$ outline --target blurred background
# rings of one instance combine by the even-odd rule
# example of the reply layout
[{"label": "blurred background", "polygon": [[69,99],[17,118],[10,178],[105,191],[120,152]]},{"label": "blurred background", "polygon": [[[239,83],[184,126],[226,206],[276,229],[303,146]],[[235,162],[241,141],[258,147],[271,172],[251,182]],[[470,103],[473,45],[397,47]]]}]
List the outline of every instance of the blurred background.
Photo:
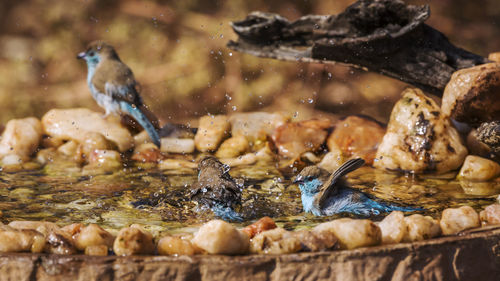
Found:
[{"label": "blurred background", "polygon": [[[406,84],[376,74],[341,66],[274,61],[237,53],[226,48],[227,41],[236,38],[228,22],[242,19],[251,11],[257,10],[278,13],[293,21],[304,14],[337,14],[355,0],[296,0],[292,1],[276,0],[224,0],[142,1],[136,0],[114,1],[80,0],[76,1],[38,0],[1,0],[0,6],[0,125],[10,119],[31,116],[40,117],[51,108],[86,107],[102,111],[93,100],[87,87],[85,63],[75,58],[91,40],[102,39],[115,46],[122,60],[130,66],[141,86],[143,99],[163,121],[194,122],[200,115],[263,110],[284,112],[296,119],[306,119],[312,116],[333,118],[354,113],[369,115],[383,122],[387,121],[393,104]],[[433,16],[426,22],[444,33],[454,44],[484,56],[500,49],[500,7],[497,0],[442,0],[438,1],[406,1],[413,4],[430,4]]]}]

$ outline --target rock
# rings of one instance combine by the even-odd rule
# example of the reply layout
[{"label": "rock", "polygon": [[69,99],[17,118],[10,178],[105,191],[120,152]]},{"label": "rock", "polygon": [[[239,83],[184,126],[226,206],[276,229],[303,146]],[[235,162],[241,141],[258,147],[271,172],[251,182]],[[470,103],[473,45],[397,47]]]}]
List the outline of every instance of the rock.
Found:
[{"label": "rock", "polygon": [[210,254],[225,254],[229,255],[244,254],[248,252],[249,246],[249,239],[248,235],[238,230],[231,224],[221,220],[213,220],[202,225],[192,240],[192,243],[197,247],[205,251]]},{"label": "rock", "polygon": [[200,253],[200,250],[193,245],[190,240],[191,237],[167,236],[163,236],[159,241],[157,247],[158,253],[161,255],[194,255]]},{"label": "rock", "polygon": [[77,152],[78,146],[79,146],[78,142],[74,141],[69,141],[65,143],[57,148],[57,152],[58,152],[69,157],[71,156],[75,156]]},{"label": "rock", "polygon": [[258,234],[251,240],[250,247],[250,252],[256,254],[288,254],[297,252],[301,250],[301,244],[299,240],[283,228],[276,228],[269,230],[265,231]]},{"label": "rock", "polygon": [[236,136],[227,139],[221,144],[215,155],[216,157],[221,158],[233,158],[238,156],[248,151],[250,148],[248,141],[244,136]]},{"label": "rock", "polygon": [[99,174],[113,172],[123,168],[121,160],[121,156],[119,152],[112,150],[94,150],[90,155],[88,160],[89,164],[85,166],[82,171],[82,174],[86,175],[95,174]]},{"label": "rock", "polygon": [[264,216],[266,217],[263,217],[257,221],[245,227],[242,231],[248,235],[251,240],[256,234],[262,233],[261,232],[276,228],[276,225],[274,221],[270,217]]},{"label": "rock", "polygon": [[37,149],[42,138],[42,133],[43,133],[41,124],[39,120],[33,117],[21,119],[14,119],[7,122],[5,129],[3,132],[0,142],[0,158],[1,158],[7,155],[16,155],[23,161],[27,161],[34,152]]},{"label": "rock", "polygon": [[497,159],[500,159],[500,120],[494,120],[496,121],[486,122],[482,123],[477,129],[477,139],[484,144],[488,146],[489,150],[496,155]]},{"label": "rock", "polygon": [[433,172],[442,173],[460,168],[467,153],[467,149],[463,146],[459,135],[446,116],[440,113],[440,109],[432,99],[424,95],[420,89],[406,89],[402,99],[397,102],[393,109],[386,133],[378,149],[374,163],[374,167],[392,170],[402,170],[414,173]]},{"label": "rock", "polygon": [[63,228],[60,230],[65,231],[71,235],[74,241],[75,246],[78,250],[83,251],[88,247],[93,246],[98,246],[103,245],[110,249],[113,247],[114,237],[110,233],[99,226],[95,224],[89,224],[87,227],[82,224],[73,224]]},{"label": "rock", "polygon": [[335,145],[337,144],[332,144],[332,145],[329,149],[330,151],[323,156],[322,160],[318,163],[318,167],[319,167],[326,170],[331,173],[332,173],[340,167],[346,160],[343,155],[342,151]]},{"label": "rock", "polygon": [[193,139],[185,138],[161,138],[161,150],[162,152],[173,153],[177,153],[186,154],[193,153],[195,149],[195,142]]},{"label": "rock", "polygon": [[131,158],[132,160],[144,163],[157,163],[162,160],[166,158],[158,148],[155,144],[151,143],[147,143],[139,144],[134,150],[133,154]]},{"label": "rock", "polygon": [[142,255],[153,254],[155,248],[153,242],[153,238],[151,234],[140,227],[141,226],[134,225],[121,229],[118,233],[113,245],[113,249],[116,255],[123,256],[138,255]]},{"label": "rock", "polygon": [[199,123],[198,129],[194,139],[196,149],[202,152],[215,151],[224,138],[229,135],[230,131],[230,124],[226,115],[218,115],[216,116],[204,116],[200,118]]},{"label": "rock", "polygon": [[85,255],[96,256],[107,256],[109,252],[108,247],[109,246],[103,245],[90,245],[92,246],[87,246],[84,251]]},{"label": "rock", "polygon": [[257,162],[258,158],[255,153],[249,153],[233,158],[226,158],[220,159],[221,162],[231,167],[247,165],[251,165]]},{"label": "rock", "polygon": [[381,230],[377,225],[370,220],[366,219],[357,219],[343,218],[320,224],[314,228],[314,231],[328,231],[334,234],[334,236],[338,238],[338,242],[341,249],[350,249],[378,245],[381,243]]},{"label": "rock", "polygon": [[494,53],[490,53],[488,57],[488,59],[494,62],[499,62],[500,64],[500,52],[492,52]]},{"label": "rock", "polygon": [[472,207],[468,206],[463,206],[459,208],[448,208],[443,211],[440,222],[441,230],[444,235],[451,235],[470,228],[479,227],[480,223],[479,215],[477,213]]},{"label": "rock", "polygon": [[303,251],[308,251],[312,252],[329,250],[334,248],[337,244],[338,239],[332,232],[328,231],[321,231],[312,229],[314,230],[302,230],[294,231],[290,233],[291,235],[299,240],[301,244]]},{"label": "rock", "polygon": [[328,133],[328,129],[333,125],[328,119],[317,120],[313,119],[299,122],[286,123],[276,128],[272,136],[273,141],[278,150],[278,153],[283,157],[290,159],[294,159],[298,157],[303,153],[307,151],[317,151],[325,141]]},{"label": "rock", "polygon": [[8,226],[0,225],[0,253],[17,252],[29,252],[38,253],[42,252],[45,246],[45,239],[44,235],[35,230],[29,229],[18,229]]},{"label": "rock", "polygon": [[368,165],[372,165],[379,145],[384,137],[385,129],[378,123],[366,117],[350,116],[340,121],[335,126],[334,130],[327,140],[327,145],[330,151],[336,151],[339,147],[346,158],[363,158]]},{"label": "rock", "polygon": [[189,169],[196,169],[197,167],[197,163],[188,160],[182,159],[164,159],[159,162],[158,167],[161,170],[170,170]]},{"label": "rock", "polygon": [[80,154],[82,158],[87,160],[94,151],[99,150],[109,150],[112,148],[110,144],[106,138],[100,133],[94,132],[88,132],[83,135],[81,142],[78,147],[77,154]]},{"label": "rock", "polygon": [[466,138],[466,145],[470,155],[477,155],[485,158],[490,156],[491,154],[491,148],[486,144],[480,140],[479,139],[477,135],[478,133],[476,129],[472,129],[468,134]]},{"label": "rock", "polygon": [[133,147],[134,143],[134,139],[128,130],[120,124],[120,119],[115,116],[109,116],[105,119],[101,114],[85,108],[76,108],[74,109],[52,109],[43,116],[42,121],[43,130],[46,134],[55,139],[70,140],[74,140],[80,143],[84,143],[88,137],[87,132],[99,133],[109,141],[115,144],[121,152],[125,151]]},{"label": "rock", "polygon": [[231,124],[231,132],[232,136],[242,136],[246,137],[248,141],[252,144],[258,141],[262,141],[266,140],[267,136],[271,136],[276,128],[284,124],[288,120],[282,115],[277,113],[255,112],[250,113],[237,113],[230,116],[229,121]]},{"label": "rock", "polygon": [[472,181],[487,181],[499,176],[500,174],[500,165],[497,163],[491,160],[477,156],[472,155],[468,155],[466,158],[458,175],[459,180],[460,179]]},{"label": "rock", "polygon": [[480,123],[500,120],[500,101],[499,97],[500,89],[500,63],[488,63],[456,71],[452,76],[445,89],[443,94],[441,110],[444,116],[452,118],[460,122],[466,123],[473,127],[477,127]]},{"label": "rock", "polygon": [[405,235],[406,229],[406,225],[404,220],[404,216],[403,212],[399,211],[393,211],[380,222],[379,221],[378,225],[381,230],[382,236],[382,244],[393,244],[400,243]]},{"label": "rock", "polygon": [[42,221],[13,221],[9,223],[9,226],[14,228],[17,229],[28,229],[35,230],[47,237],[50,233],[57,232],[61,230],[59,226],[54,223],[50,222]]},{"label": "rock", "polygon": [[76,254],[77,250],[74,244],[73,240],[68,234],[64,232],[59,231],[57,232],[53,232],[48,235],[46,239],[47,243],[45,247],[45,252],[52,254],[69,255]]},{"label": "rock", "polygon": [[487,224],[491,225],[500,224],[500,204],[496,203],[488,206],[482,211],[480,213],[480,217],[481,221]]},{"label": "rock", "polygon": [[407,242],[420,241],[432,238],[441,235],[441,229],[438,221],[429,216],[424,216],[419,214],[415,214],[404,218],[405,224],[407,229],[403,238],[402,242]]}]

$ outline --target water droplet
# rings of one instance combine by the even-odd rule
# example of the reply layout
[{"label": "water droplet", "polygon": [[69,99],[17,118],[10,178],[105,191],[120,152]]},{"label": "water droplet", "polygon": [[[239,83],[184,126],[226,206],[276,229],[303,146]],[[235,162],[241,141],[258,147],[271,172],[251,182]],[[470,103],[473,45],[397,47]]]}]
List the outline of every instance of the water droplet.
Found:
[{"label": "water droplet", "polygon": [[310,98],[307,99],[307,100],[309,104],[312,104],[314,101],[314,99]]},{"label": "water droplet", "polygon": [[231,107],[233,111],[236,111],[237,109],[237,107],[235,106],[233,106]]}]

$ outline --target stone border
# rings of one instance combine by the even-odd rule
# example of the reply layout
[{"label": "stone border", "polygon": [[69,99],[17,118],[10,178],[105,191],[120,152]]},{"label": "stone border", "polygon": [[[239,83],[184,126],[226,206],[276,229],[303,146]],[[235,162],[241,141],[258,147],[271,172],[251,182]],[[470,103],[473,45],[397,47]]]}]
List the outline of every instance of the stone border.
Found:
[{"label": "stone border", "polygon": [[283,255],[215,256],[139,256],[125,257],[109,256],[103,257],[79,255],[72,256],[18,253],[0,254],[0,280],[143,280],[301,280],[488,280],[497,280],[500,273],[500,225],[472,231],[462,236],[443,237],[419,242],[340,251]]}]

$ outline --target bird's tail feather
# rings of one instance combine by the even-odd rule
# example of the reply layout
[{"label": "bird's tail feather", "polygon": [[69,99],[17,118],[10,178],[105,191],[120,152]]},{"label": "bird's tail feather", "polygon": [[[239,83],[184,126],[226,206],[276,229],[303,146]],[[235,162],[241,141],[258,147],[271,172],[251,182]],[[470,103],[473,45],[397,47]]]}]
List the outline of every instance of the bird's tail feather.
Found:
[{"label": "bird's tail feather", "polygon": [[153,123],[142,109],[145,107],[132,105],[126,102],[122,101],[120,104],[122,110],[131,115],[146,131],[150,137],[153,143],[159,147],[161,144],[159,135],[157,130]]}]

